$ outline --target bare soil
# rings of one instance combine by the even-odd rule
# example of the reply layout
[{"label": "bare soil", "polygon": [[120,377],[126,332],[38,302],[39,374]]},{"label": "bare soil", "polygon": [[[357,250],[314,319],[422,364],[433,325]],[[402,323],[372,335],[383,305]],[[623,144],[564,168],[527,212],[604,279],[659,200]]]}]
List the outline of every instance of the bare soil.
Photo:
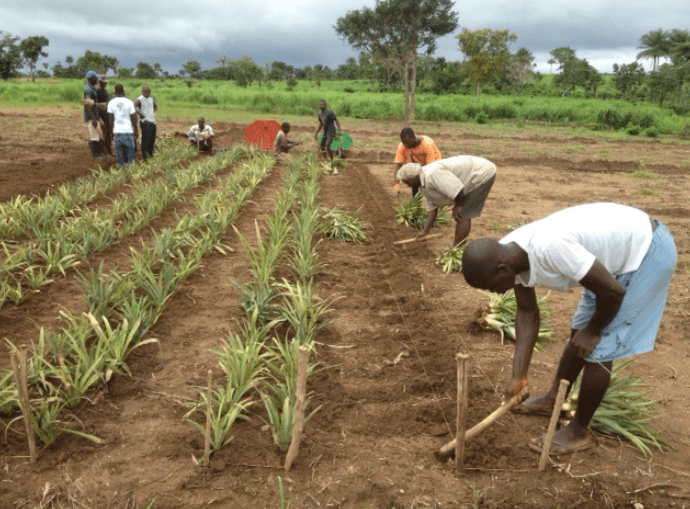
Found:
[{"label": "bare soil", "polygon": [[[679,260],[654,352],[639,356],[629,369],[644,382],[649,399],[658,399],[661,414],[653,423],[673,447],[648,461],[624,439],[598,436],[595,448],[551,461],[544,473],[537,470],[538,454],[528,448],[527,440],[546,431],[547,418],[509,414],[467,444],[464,475],[455,474],[452,463],[440,463],[432,453],[454,437],[456,398],[456,352],[470,354],[469,425],[479,422],[501,404],[500,394],[511,369],[513,345],[475,327],[475,313],[487,300],[458,274],[445,275],[435,263],[436,254],[452,242],[452,225],[442,227],[443,236],[397,247],[394,243],[415,233],[394,221],[393,157],[400,123],[352,121],[344,117],[340,122],[355,142],[339,175],[322,177],[321,198],[325,206],[358,211],[372,240],[359,245],[323,241],[318,248],[328,267],[319,280],[323,298],[340,297],[332,304],[334,321],[318,334],[318,360],[326,368],[308,380],[314,406],[322,406],[308,424],[297,462],[288,474],[282,470],[284,458],[265,429],[259,404],[233,428],[234,441],[213,456],[211,468],[196,467],[191,458],[202,454],[203,436],[182,420],[184,399],[196,397],[192,387],[205,384],[207,369],[221,382],[223,374],[213,354],[241,314],[231,281],[248,278],[246,259],[233,232],[225,240],[236,252],[207,256],[202,267],[182,284],[147,337],[159,338],[161,347],[142,347],[127,359],[133,378],[115,377],[107,395],[97,390],[75,413],[89,432],[106,440],[102,446],[66,434],[41,452],[36,466],[29,465],[27,443],[14,425],[2,441],[0,508],[142,508],[192,508],[280,508],[278,476],[282,477],[284,497],[295,508],[497,508],[550,507],[555,508],[690,507],[690,349],[688,339],[690,188],[690,142],[677,140],[615,139],[563,129],[511,129],[459,124],[417,123],[416,131],[433,137],[444,155],[467,153],[488,157],[498,165],[498,176],[481,218],[474,221],[471,238],[501,236],[514,227],[573,204],[606,200],[637,206],[668,225],[677,242]],[[20,195],[39,195],[113,161],[90,159],[79,114],[71,108],[0,112],[3,128],[0,140],[0,201]],[[60,309],[84,310],[73,269],[17,306],[6,304],[0,311],[0,334],[19,345],[37,339],[36,325],[56,325]],[[533,395],[548,387],[569,332],[569,321],[580,292],[575,291],[547,295],[555,341],[533,357],[529,381]],[[241,233],[251,237],[255,220],[271,209],[286,168],[277,165],[235,223]],[[243,140],[243,125],[218,122],[205,115],[217,134],[216,147],[226,147]],[[114,267],[140,238],[135,235],[88,261]],[[159,121],[159,136],[186,130],[193,121]],[[313,118],[293,123],[292,137],[313,132]],[[149,225],[157,229],[172,224],[175,206]],[[641,169],[659,178],[645,179],[628,175]],[[0,367],[10,364],[3,354]]]}]

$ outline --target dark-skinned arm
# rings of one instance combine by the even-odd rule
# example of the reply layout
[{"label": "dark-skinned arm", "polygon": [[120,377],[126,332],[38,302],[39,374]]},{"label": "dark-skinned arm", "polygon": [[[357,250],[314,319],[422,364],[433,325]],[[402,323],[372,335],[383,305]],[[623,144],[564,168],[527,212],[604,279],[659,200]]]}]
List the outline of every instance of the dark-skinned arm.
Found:
[{"label": "dark-skinned arm", "polygon": [[397,173],[399,170],[403,165],[403,163],[395,163],[394,176],[394,184],[398,183],[397,182]]},{"label": "dark-skinned arm", "polygon": [[573,334],[570,341],[576,349],[578,356],[583,358],[588,356],[599,341],[603,327],[616,316],[626,291],[625,287],[596,259],[593,265],[584,277],[580,280],[580,284],[595,294],[596,298],[596,305],[595,310],[587,325]]},{"label": "dark-skinned arm", "polygon": [[415,238],[420,239],[428,234],[428,233],[432,227],[435,220],[438,212],[438,208],[434,208],[436,209],[431,210],[426,213],[424,226],[422,230]]},{"label": "dark-skinned arm", "polygon": [[503,393],[506,398],[510,398],[520,390],[524,384],[522,380],[526,382],[528,370],[538,335],[540,320],[540,313],[534,288],[515,284],[514,289],[517,307],[515,325],[516,344],[513,362],[513,373]]}]

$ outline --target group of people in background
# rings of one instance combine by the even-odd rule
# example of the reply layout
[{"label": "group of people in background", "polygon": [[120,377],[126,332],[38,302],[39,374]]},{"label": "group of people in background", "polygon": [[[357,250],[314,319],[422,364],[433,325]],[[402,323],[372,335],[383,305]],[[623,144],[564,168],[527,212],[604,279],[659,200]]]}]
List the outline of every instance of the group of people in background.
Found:
[{"label": "group of people in background", "polygon": [[94,159],[116,157],[120,166],[134,162],[139,132],[141,132],[141,154],[144,161],[153,156],[156,137],[156,125],[155,114],[158,105],[151,95],[150,88],[146,85],[142,86],[141,95],[133,101],[126,97],[123,85],[119,83],[114,86],[112,99],[107,89],[108,81],[106,75],[101,75],[90,69],[85,76],[87,81],[84,87],[84,120],[87,127],[89,151]]}]

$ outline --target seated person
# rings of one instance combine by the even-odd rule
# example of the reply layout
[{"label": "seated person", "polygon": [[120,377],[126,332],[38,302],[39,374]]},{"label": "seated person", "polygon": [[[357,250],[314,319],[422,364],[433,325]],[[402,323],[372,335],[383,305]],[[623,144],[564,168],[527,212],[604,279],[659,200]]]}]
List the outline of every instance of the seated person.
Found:
[{"label": "seated person", "polygon": [[286,122],[281,125],[281,129],[278,131],[274,144],[274,154],[276,159],[278,159],[282,153],[288,153],[295,146],[301,143],[301,140],[291,140],[287,138],[287,134],[289,133],[290,129],[290,124]]},{"label": "seated person", "polygon": [[198,147],[199,152],[206,152],[213,153],[213,142],[212,140],[215,135],[210,125],[205,124],[205,119],[201,117],[197,120],[197,124],[192,125],[187,134],[190,144],[194,145]]}]

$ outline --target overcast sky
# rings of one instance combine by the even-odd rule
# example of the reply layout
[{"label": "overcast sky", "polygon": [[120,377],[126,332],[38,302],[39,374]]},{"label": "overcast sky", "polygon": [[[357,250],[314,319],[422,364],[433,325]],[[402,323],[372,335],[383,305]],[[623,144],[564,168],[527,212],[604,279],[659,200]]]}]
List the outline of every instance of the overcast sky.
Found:
[{"label": "overcast sky", "polygon": [[[176,73],[184,62],[197,59],[205,70],[216,66],[216,57],[223,54],[232,60],[248,55],[260,65],[278,60],[297,67],[320,63],[334,69],[349,57],[357,57],[357,53],[337,36],[333,27],[337,19],[349,11],[375,5],[375,0],[342,0],[335,2],[308,0],[240,0],[195,2],[187,0],[122,0],[113,2],[74,0],[24,0],[13,2],[3,0],[0,4],[1,30],[22,37],[44,34],[49,40],[47,63],[52,65],[70,55],[76,59],[87,49],[116,57],[123,66],[134,67],[137,62],[160,63],[165,71]],[[641,36],[654,29],[688,29],[690,24],[690,0],[577,0],[568,2],[561,0],[486,0],[478,2],[454,3],[460,27],[508,29],[517,36],[512,51],[524,46],[534,54],[539,72],[549,72],[549,51],[562,45],[575,49],[579,58],[585,58],[601,72],[611,72],[613,63],[624,64],[634,61]],[[440,39],[434,56],[458,61],[464,58],[452,33]],[[649,61],[644,61],[645,69],[651,68]]]}]

